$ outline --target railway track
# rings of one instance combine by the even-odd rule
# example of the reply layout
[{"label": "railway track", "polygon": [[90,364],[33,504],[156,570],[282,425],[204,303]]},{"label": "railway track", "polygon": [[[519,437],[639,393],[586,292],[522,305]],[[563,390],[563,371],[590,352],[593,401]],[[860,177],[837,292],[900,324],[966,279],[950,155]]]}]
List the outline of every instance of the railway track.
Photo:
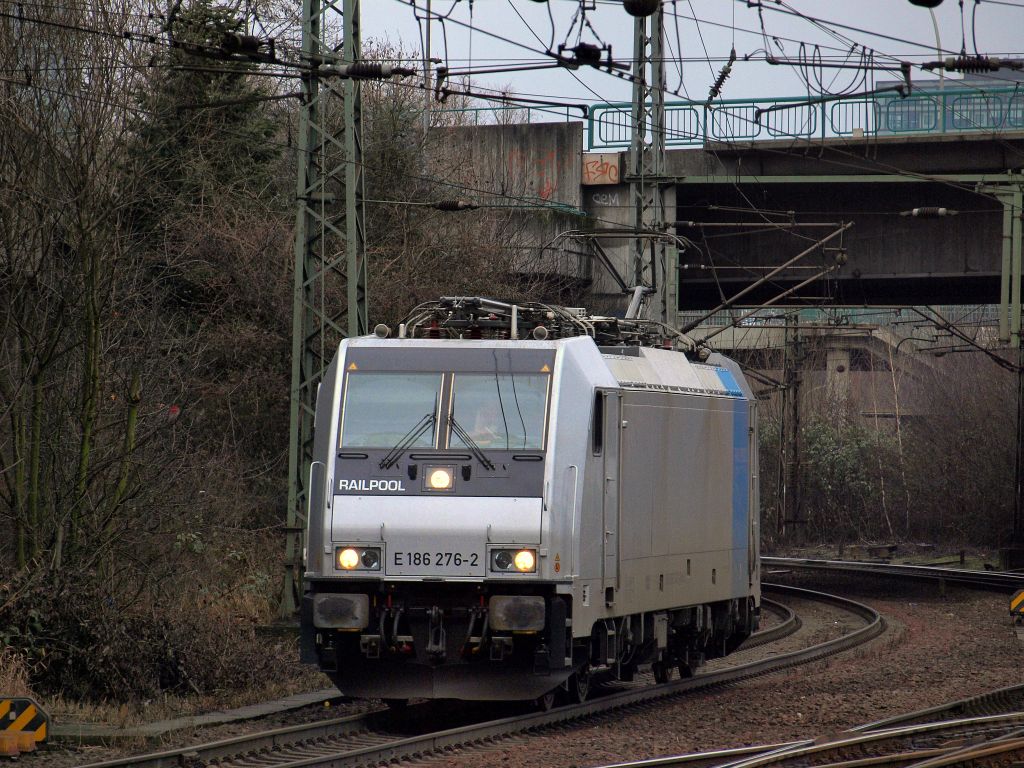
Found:
[{"label": "railway track", "polygon": [[[1024,764],[1024,685],[1015,685],[986,693],[864,724],[851,729],[841,737],[821,742],[811,740],[751,746],[616,764],[605,768],[659,768],[672,766],[734,768],[753,768],[757,766],[841,766],[849,768],[883,765],[914,766]],[[792,558],[765,557],[762,561],[765,569],[826,571],[839,574],[865,574],[900,579],[954,583],[973,588],[1011,593],[1024,587],[1024,574],[987,571],[981,572],[939,567]]]},{"label": "railway track", "polygon": [[994,715],[948,720],[854,733],[826,741],[811,740],[694,754],[617,764],[604,768],[670,768],[674,766],[730,768],[794,768],[806,766],[821,768],[866,768],[870,766],[906,766],[916,768],[933,768],[950,765],[993,765],[995,760],[1015,762],[1024,755],[1024,711]]},{"label": "railway track", "polygon": [[[582,704],[564,706],[547,712],[533,712],[423,733],[403,733],[433,719],[436,705],[429,703],[415,705],[397,716],[382,710],[311,724],[299,725],[165,752],[91,764],[85,768],[175,768],[213,765],[235,768],[323,768],[329,766],[373,766],[402,759],[419,757],[491,741],[515,734],[586,719],[608,712],[737,681],[824,658],[870,640],[885,630],[882,617],[865,605],[823,593],[791,587],[764,585],[770,592],[831,604],[858,617],[864,625],[846,635],[812,647],[660,685],[611,690]],[[780,624],[750,637],[744,649],[771,642],[798,629],[800,620],[786,607],[765,601],[769,608],[781,616]]]},{"label": "railway track", "polygon": [[800,558],[761,557],[762,568],[768,570],[806,570],[842,573],[870,574],[877,576],[889,576],[901,579],[924,580],[956,584],[977,588],[1011,592],[1024,587],[1024,573],[993,571],[977,571],[935,566],[924,566],[871,562],[832,560]]},{"label": "railway track", "polygon": [[690,768],[752,768],[756,766],[814,765],[823,766],[841,763],[849,768],[859,765],[906,765],[916,761],[933,761],[947,759],[957,763],[1009,755],[1022,749],[1013,740],[1024,734],[1024,685],[1015,685],[975,696],[861,725],[850,729],[845,737],[816,745],[814,739],[719,750],[617,764],[603,768],[670,768],[675,765]]}]

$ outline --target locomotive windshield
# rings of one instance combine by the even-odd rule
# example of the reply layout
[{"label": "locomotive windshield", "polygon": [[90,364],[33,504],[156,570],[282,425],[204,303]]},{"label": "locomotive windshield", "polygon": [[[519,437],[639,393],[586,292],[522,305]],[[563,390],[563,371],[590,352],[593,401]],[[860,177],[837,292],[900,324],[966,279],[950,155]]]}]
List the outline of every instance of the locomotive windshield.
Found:
[{"label": "locomotive windshield", "polygon": [[344,377],[339,448],[395,449],[400,443],[408,449],[545,451],[547,416],[551,378],[547,363],[530,360],[531,371],[495,370],[494,358],[485,362],[494,367],[490,370],[388,370],[387,365],[409,365],[411,356],[352,361]]},{"label": "locomotive windshield", "polygon": [[[339,445],[343,447],[391,448],[427,415],[435,413],[440,399],[442,377],[441,373],[375,373],[350,371],[347,375],[343,408],[343,415]],[[436,444],[436,420],[431,429],[424,430],[408,447],[430,448]]]},{"label": "locomotive windshield", "polygon": [[[549,375],[531,374],[458,374],[454,376],[451,412],[453,418],[480,448],[503,450],[541,450],[544,446]],[[449,431],[449,443],[451,447],[470,447],[453,431]]]}]

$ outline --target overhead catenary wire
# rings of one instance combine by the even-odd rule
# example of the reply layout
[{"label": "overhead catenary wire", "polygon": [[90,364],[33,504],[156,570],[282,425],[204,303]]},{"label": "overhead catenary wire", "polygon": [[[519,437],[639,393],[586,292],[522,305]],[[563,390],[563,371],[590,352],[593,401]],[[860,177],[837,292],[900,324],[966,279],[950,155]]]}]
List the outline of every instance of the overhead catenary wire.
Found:
[{"label": "overhead catenary wire", "polygon": [[[900,169],[891,168],[888,169],[903,174],[907,173]],[[922,174],[912,174],[918,178],[927,178],[927,176]],[[674,132],[674,135],[678,135],[687,136],[687,134],[680,132]],[[483,98],[487,98],[487,96],[483,94],[477,93],[476,96]],[[804,137],[794,136],[793,138],[798,140]],[[836,148],[835,148],[830,148],[834,151],[842,152]],[[405,0],[400,0],[401,2],[405,2]],[[94,30],[85,30],[89,32]],[[20,84],[19,82],[14,84]],[[494,98],[498,98],[496,95]]]},{"label": "overhead catenary wire", "polygon": [[[241,74],[257,74],[255,73],[249,72],[247,73],[238,73]],[[752,210],[757,210],[753,208],[752,206]],[[681,82],[682,85],[682,79],[680,82]],[[393,202],[392,200],[391,202]]]},{"label": "overhead catenary wire", "polygon": [[[900,169],[894,169],[898,172],[901,172],[902,174],[902,170]],[[797,138],[802,138],[800,137],[794,137]],[[477,94],[480,95],[482,96],[482,94]],[[922,175],[917,175],[920,176]]]}]

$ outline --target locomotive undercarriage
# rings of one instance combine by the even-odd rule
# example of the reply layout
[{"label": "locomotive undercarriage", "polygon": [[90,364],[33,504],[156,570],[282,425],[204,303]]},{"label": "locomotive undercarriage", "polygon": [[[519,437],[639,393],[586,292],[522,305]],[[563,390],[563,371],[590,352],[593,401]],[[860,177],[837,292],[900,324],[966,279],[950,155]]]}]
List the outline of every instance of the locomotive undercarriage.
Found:
[{"label": "locomotive undercarriage", "polygon": [[[557,595],[549,584],[530,587],[501,584],[446,584],[442,590],[437,583],[400,582],[355,584],[350,582],[329,587],[346,591],[307,596],[303,605],[316,629],[312,637],[303,639],[304,660],[316,661],[346,695],[402,699],[414,697],[506,700],[533,699],[563,684],[573,670],[566,650],[570,648],[567,599]],[[366,596],[367,613],[353,618],[354,627],[322,627],[329,620],[315,617],[317,600],[321,606],[333,593],[343,599]]]},{"label": "locomotive undercarriage", "polygon": [[[572,638],[571,598],[557,594],[551,585],[524,586],[501,583],[439,585],[433,582],[317,584],[317,592],[303,600],[304,622],[303,661],[318,663],[346,695],[402,699],[417,697],[492,700],[529,700],[560,690],[577,700],[585,697],[592,672],[630,681],[639,667],[650,665],[658,682],[665,682],[676,668],[683,677],[691,675],[705,660],[730,653],[757,627],[758,616],[752,600],[740,600],[605,619],[594,623],[589,637]],[[353,626],[325,627],[324,607],[353,602],[358,604],[347,620]],[[346,617],[336,615],[335,625],[346,623]]]},{"label": "locomotive undercarriage", "polygon": [[708,659],[726,655],[734,650],[758,627],[759,611],[751,599],[733,599],[704,605],[624,616],[596,622],[591,633],[588,646],[581,650],[589,655],[590,670],[605,667],[616,680],[631,681],[638,668],[649,664],[657,682],[666,682],[675,668],[681,677],[690,677]]}]

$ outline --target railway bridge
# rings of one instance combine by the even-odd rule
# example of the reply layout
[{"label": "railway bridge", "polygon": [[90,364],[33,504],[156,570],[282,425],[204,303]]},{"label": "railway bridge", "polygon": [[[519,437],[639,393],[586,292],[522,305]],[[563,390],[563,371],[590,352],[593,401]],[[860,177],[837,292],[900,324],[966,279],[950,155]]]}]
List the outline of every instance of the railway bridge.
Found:
[{"label": "railway bridge", "polygon": [[[667,105],[666,174],[644,183],[661,183],[666,191],[666,231],[675,236],[677,265],[666,265],[661,277],[675,283],[680,325],[742,292],[738,305],[837,306],[998,305],[998,342],[1019,347],[1021,323],[1022,195],[1024,188],[1024,92],[1017,87],[959,89],[950,82],[942,92],[923,90],[910,99],[884,97],[812,107],[792,98],[719,102],[712,108],[686,101]],[[456,130],[458,156],[472,167],[473,182],[515,192],[521,199],[554,205],[556,214],[537,221],[535,239],[548,258],[543,270],[578,275],[612,303],[621,303],[620,280],[628,282],[628,238],[632,207],[628,169],[629,104],[592,106],[587,122],[492,125]],[[845,262],[821,280],[807,280],[834,265],[838,254]]]}]

